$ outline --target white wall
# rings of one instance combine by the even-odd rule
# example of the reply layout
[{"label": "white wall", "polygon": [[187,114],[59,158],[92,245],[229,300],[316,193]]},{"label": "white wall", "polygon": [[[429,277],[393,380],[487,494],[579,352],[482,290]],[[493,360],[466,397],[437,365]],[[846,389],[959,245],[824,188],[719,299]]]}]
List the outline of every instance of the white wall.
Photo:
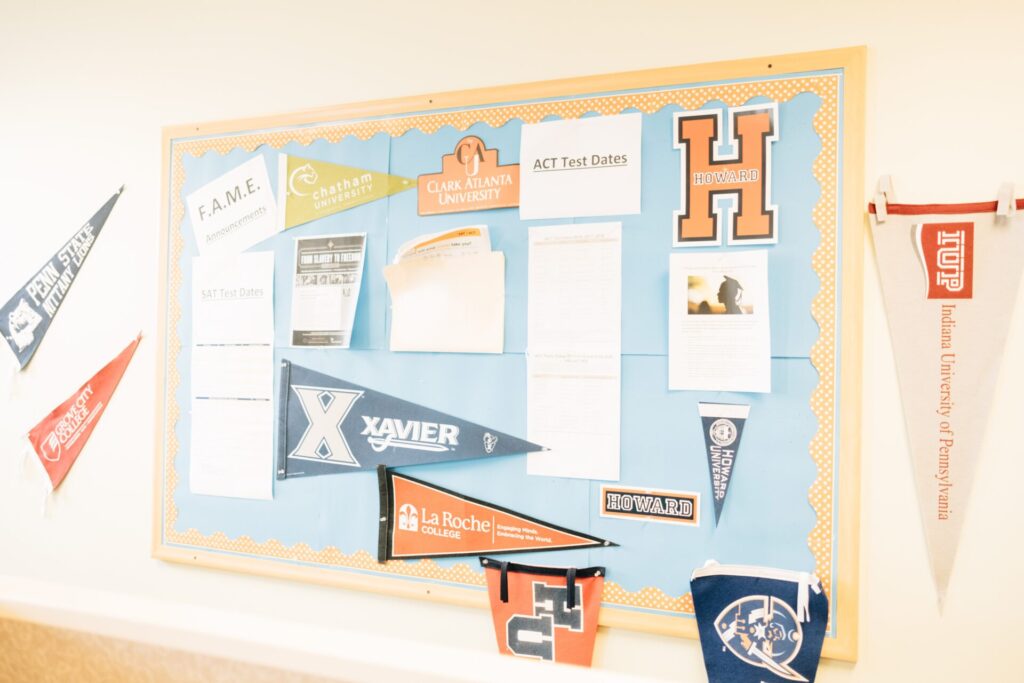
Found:
[{"label": "white wall", "polygon": [[[805,2],[509,2],[303,2],[6,2],[0,10],[0,285],[0,292],[11,292],[121,183],[129,187],[47,339],[28,370],[0,383],[0,574],[59,584],[62,591],[81,589],[113,592],[112,606],[128,611],[143,597],[225,610],[243,630],[250,615],[313,627],[361,624],[368,633],[485,651],[494,648],[489,619],[483,612],[162,564],[149,559],[155,347],[144,342],[96,433],[46,516],[22,466],[21,434],[126,343],[138,330],[155,331],[161,125],[244,116],[409,94],[861,44],[869,45],[867,183],[892,172],[902,201],[991,200],[1000,181],[1015,180],[1024,188],[1024,136],[1021,132],[1024,5],[1013,1]],[[865,279],[861,652],[859,664],[824,663],[821,681],[1013,679],[1020,632],[1017,602],[1002,599],[1024,574],[1024,522],[1013,505],[1024,470],[1016,427],[1024,401],[1016,390],[1024,368],[1020,353],[1008,354],[957,562],[944,615],[938,615],[914,496],[888,335],[869,246]],[[703,680],[698,643],[622,632],[600,634],[595,666],[680,680]],[[1019,349],[1024,339],[1024,317],[1018,309],[1008,348]],[[20,583],[2,580],[0,606]]]}]

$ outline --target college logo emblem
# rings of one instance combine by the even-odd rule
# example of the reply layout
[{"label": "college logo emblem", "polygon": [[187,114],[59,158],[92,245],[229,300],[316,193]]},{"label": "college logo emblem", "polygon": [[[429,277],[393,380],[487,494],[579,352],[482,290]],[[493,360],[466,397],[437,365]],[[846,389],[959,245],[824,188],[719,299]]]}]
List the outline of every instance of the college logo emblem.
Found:
[{"label": "college logo emblem", "polygon": [[713,443],[719,446],[724,447],[730,446],[735,442],[737,435],[737,430],[735,424],[729,419],[722,418],[714,421],[709,429],[709,436]]},{"label": "college logo emblem", "polygon": [[973,223],[948,223],[946,224],[922,224],[915,226],[915,236],[919,255],[927,277],[927,299],[969,299],[973,297],[973,271],[974,227]]},{"label": "college logo emblem", "polygon": [[43,321],[42,317],[31,307],[25,299],[21,299],[16,308],[8,314],[8,324],[11,338],[20,352],[32,344],[35,338],[34,333],[39,324]]},{"label": "college logo emblem", "polygon": [[519,206],[520,164],[499,165],[497,149],[488,149],[481,138],[471,135],[463,138],[456,144],[453,153],[442,156],[440,172],[418,176],[418,212],[420,216],[514,207]]},{"label": "college logo emblem", "polygon": [[483,440],[485,452],[489,454],[493,452],[497,444],[499,438],[487,431],[484,435]]},{"label": "college logo emblem", "polygon": [[398,529],[405,531],[414,532],[418,531],[419,526],[418,517],[418,513],[414,505],[408,504],[403,504],[399,510],[398,523]]},{"label": "college logo emblem", "polygon": [[355,401],[363,395],[363,391],[342,390],[292,385],[292,389],[298,398],[307,420],[307,426],[297,445],[287,457],[326,462],[339,465],[359,466],[359,462],[355,458],[341,428],[342,423],[348,415]]},{"label": "college logo emblem", "polygon": [[789,604],[775,596],[755,595],[736,600],[723,610],[715,621],[715,629],[724,646],[739,659],[752,666],[765,668],[781,678],[792,681],[804,682],[808,680],[789,666],[799,653],[803,639],[803,631],[795,612]]},{"label": "college logo emblem", "polygon": [[309,192],[303,192],[295,186],[297,181],[308,187],[316,184],[319,177],[312,165],[308,163],[296,168],[290,173],[288,183],[289,190],[293,195],[301,197],[307,196]]},{"label": "college logo emblem", "polygon": [[681,209],[674,213],[674,246],[701,246],[722,244],[722,233],[728,234],[728,244],[773,244],[777,242],[778,208],[772,201],[772,144],[778,140],[778,105],[771,103],[712,110],[700,110],[676,113],[673,118],[673,144],[680,152]]}]

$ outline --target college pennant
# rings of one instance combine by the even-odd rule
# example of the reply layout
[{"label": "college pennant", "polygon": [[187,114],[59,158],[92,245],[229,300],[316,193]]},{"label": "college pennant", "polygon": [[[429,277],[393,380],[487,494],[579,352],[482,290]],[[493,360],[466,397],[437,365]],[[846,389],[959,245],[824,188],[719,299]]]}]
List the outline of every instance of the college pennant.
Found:
[{"label": "college pennant", "polygon": [[0,328],[6,341],[15,355],[21,369],[28,364],[42,340],[101,231],[113,207],[123,191],[123,185],[64,245],[10,300],[0,308]]},{"label": "college pennant", "polygon": [[54,409],[29,431],[28,437],[33,449],[47,473],[53,490],[59,486],[76,460],[108,404],[111,397],[123,375],[141,339],[141,334],[65,401]]},{"label": "college pennant", "polygon": [[304,158],[286,154],[278,154],[278,193],[279,229],[284,230],[416,187],[415,181],[411,179],[323,161]]},{"label": "college pennant", "polygon": [[715,515],[715,524],[719,522],[735,466],[745,423],[750,411],[750,405],[706,403],[700,402],[698,406],[708,461],[709,472]]},{"label": "college pennant", "polygon": [[590,667],[592,659],[605,573],[604,567],[568,568],[522,565],[481,557],[480,561],[485,571],[498,649],[501,654]]},{"label": "college pennant", "polygon": [[887,214],[871,205],[873,239],[895,358],[917,490],[933,572],[941,606],[950,576],[982,443],[1024,261],[1024,201],[1017,200],[1015,215],[1008,201],[1004,217],[997,214],[997,203],[922,206],[887,204]]},{"label": "college pennant", "polygon": [[378,562],[396,559],[477,555],[488,553],[508,553],[613,546],[617,544],[587,534],[570,530],[394,472],[381,465],[378,469],[380,496],[380,515],[378,553]]},{"label": "college pennant", "polygon": [[282,363],[278,423],[278,479],[374,469],[379,465],[400,466],[519,454],[544,450],[542,446],[444,413],[296,365],[284,359]]}]

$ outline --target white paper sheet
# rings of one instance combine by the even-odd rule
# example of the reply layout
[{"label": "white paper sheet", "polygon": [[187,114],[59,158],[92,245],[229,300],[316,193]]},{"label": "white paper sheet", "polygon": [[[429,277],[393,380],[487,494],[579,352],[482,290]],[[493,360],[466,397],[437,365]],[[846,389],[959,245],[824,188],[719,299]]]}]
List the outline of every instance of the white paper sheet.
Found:
[{"label": "white paper sheet", "polygon": [[193,334],[191,374],[191,440],[189,478],[191,493],[264,499],[271,499],[274,473],[273,412],[273,290],[274,256],[270,251],[215,257],[193,258]]},{"label": "white paper sheet", "polygon": [[293,346],[346,348],[350,346],[365,259],[366,233],[354,233],[295,239],[295,258],[291,308],[291,340]]},{"label": "white paper sheet", "polygon": [[620,353],[611,353],[602,355],[530,353],[527,358],[528,441],[543,445],[551,450],[527,455],[528,474],[606,480],[619,480],[620,442]]},{"label": "white paper sheet", "polygon": [[189,487],[193,494],[210,495],[268,500],[272,498],[272,453],[274,416],[272,402],[268,400],[205,400],[193,399],[191,418],[192,450],[189,474]]},{"label": "white paper sheet", "polygon": [[264,156],[258,155],[190,193],[185,199],[199,254],[203,256],[224,255],[241,252],[253,245],[276,234],[277,230],[276,202],[271,187]]},{"label": "white paper sheet", "polygon": [[635,113],[546,122],[522,126],[520,154],[520,218],[525,219],[556,218],[635,214],[641,212],[641,114]]},{"label": "white paper sheet", "polygon": [[527,438],[552,450],[527,456],[528,474],[610,480],[618,480],[620,455],[621,327],[621,223],[595,223],[530,228],[527,384]]},{"label": "white paper sheet", "polygon": [[669,328],[669,389],[767,393],[771,391],[770,325],[766,250],[744,251],[729,250],[704,253],[674,253],[670,256]]},{"label": "white paper sheet", "polygon": [[454,255],[435,258],[418,258],[384,267],[384,275],[390,291],[392,304],[390,350],[395,351],[502,353],[504,343],[504,283],[505,265],[503,252],[487,252],[479,254]]}]

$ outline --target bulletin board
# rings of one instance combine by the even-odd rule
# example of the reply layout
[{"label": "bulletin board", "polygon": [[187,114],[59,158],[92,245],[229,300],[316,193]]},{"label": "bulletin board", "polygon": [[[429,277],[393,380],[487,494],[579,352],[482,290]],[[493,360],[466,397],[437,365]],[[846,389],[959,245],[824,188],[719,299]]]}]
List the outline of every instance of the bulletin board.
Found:
[{"label": "bulletin board", "polygon": [[[615,547],[508,555],[521,563],[607,567],[600,625],[696,637],[689,574],[711,557],[723,563],[765,565],[813,572],[821,579],[832,608],[824,655],[854,660],[857,632],[862,243],[863,47],[704,65],[676,67],[369,102],[278,116],[169,127],[163,131],[163,179],[153,555],[164,560],[481,607],[487,606],[484,575],[474,557],[377,562],[378,486],[374,471],[275,481],[273,501],[193,495],[189,489],[191,260],[197,249],[183,198],[206,182],[261,154],[275,183],[279,151],[413,179],[441,170],[441,161],[465,135],[476,135],[507,164],[518,163],[521,126],[552,119],[642,112],[642,213],[574,222],[622,221],[622,347],[621,486],[701,492],[700,523],[693,527],[601,517],[598,507],[601,482],[526,475],[526,455],[406,467],[401,471],[419,479],[619,544]],[[526,436],[527,227],[574,220],[522,221],[516,208],[420,217],[414,188],[286,230],[249,250],[275,252],[275,364],[282,359],[514,434]],[[780,214],[778,244],[751,248],[768,250],[773,390],[768,395],[667,390],[668,265],[673,248],[673,215],[680,203],[680,152],[671,143],[674,112],[721,108],[776,101],[780,133],[772,155],[774,199]],[[399,245],[419,235],[475,223],[489,226],[493,249],[504,252],[506,264],[505,343],[502,355],[389,352],[389,294],[381,272]],[[295,238],[351,232],[367,233],[366,262],[351,345],[347,350],[293,348],[288,334]],[[725,512],[716,527],[697,402],[750,403],[751,409]]]}]

